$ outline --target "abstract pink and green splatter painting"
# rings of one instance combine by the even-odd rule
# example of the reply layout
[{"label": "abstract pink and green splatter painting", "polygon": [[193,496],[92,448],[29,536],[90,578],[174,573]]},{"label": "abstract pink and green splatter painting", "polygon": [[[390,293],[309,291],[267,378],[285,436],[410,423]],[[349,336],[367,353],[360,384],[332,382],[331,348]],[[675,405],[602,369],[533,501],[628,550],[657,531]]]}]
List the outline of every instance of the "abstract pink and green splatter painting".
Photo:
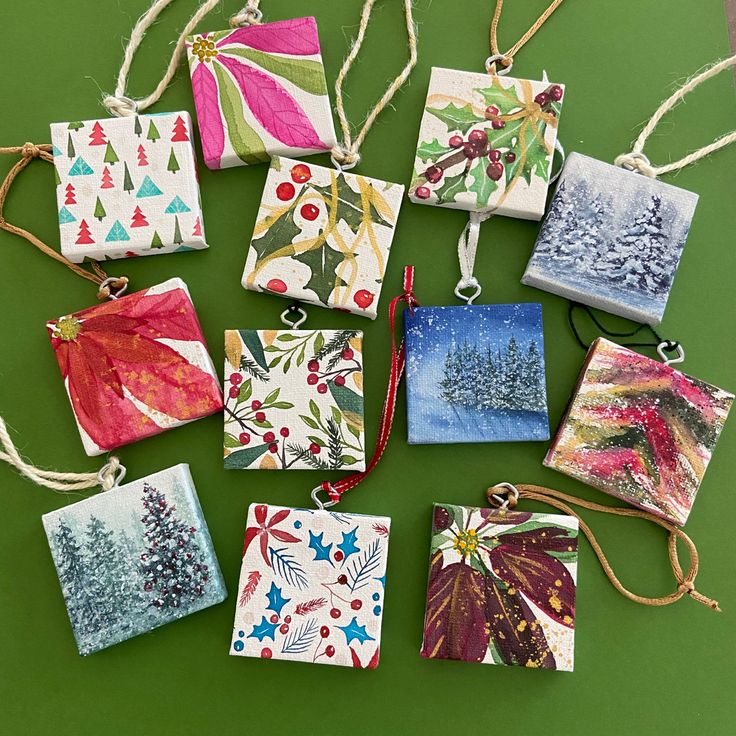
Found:
[{"label": "abstract pink and green splatter painting", "polygon": [[732,394],[600,337],[591,346],[574,395],[544,464],[638,507],[680,525],[685,523],[734,398]]}]

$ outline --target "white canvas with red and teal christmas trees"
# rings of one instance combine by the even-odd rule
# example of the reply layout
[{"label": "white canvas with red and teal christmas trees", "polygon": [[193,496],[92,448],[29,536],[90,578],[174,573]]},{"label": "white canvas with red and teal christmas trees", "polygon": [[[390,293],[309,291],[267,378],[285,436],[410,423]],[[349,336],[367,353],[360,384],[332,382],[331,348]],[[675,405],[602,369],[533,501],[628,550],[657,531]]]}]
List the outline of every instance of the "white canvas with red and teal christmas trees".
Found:
[{"label": "white canvas with red and teal christmas trees", "polygon": [[157,114],[51,124],[51,133],[55,169],[61,253],[72,262],[80,263],[87,259],[103,260],[206,248],[190,116],[187,112]]},{"label": "white canvas with red and teal christmas trees", "polygon": [[83,655],[90,654],[223,601],[227,594],[216,556],[188,466],[180,464],[44,515],[42,519],[79,652]]},{"label": "white canvas with red and teal christmas trees", "polygon": [[297,509],[253,503],[248,512],[237,602],[230,655],[278,659],[361,668],[376,668],[379,662],[386,570],[391,519],[384,517],[337,513],[324,510]]}]

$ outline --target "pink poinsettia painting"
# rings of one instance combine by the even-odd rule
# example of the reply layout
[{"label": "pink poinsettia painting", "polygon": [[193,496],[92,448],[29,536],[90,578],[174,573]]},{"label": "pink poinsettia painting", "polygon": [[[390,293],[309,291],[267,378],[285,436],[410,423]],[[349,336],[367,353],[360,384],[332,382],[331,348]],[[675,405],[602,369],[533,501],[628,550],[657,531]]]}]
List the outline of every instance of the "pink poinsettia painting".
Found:
[{"label": "pink poinsettia painting", "polygon": [[97,455],[219,411],[223,408],[220,386],[186,285],[179,279],[172,279],[162,284],[49,322],[47,327],[87,455]]},{"label": "pink poinsettia painting", "polygon": [[205,164],[212,169],[216,169],[267,161],[271,155],[301,156],[328,150],[334,146],[336,141],[315,19],[307,17],[189,36],[187,46],[193,91]]}]

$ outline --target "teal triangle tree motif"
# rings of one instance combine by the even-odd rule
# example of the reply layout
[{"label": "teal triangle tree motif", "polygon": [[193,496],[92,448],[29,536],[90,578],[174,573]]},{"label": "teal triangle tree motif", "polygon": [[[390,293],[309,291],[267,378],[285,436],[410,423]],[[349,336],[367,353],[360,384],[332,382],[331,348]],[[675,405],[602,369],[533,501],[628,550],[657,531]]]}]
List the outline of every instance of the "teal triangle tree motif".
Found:
[{"label": "teal triangle tree motif", "polygon": [[60,224],[65,224],[77,221],[72,213],[65,206],[60,209],[58,217]]},{"label": "teal triangle tree motif", "polygon": [[130,241],[130,236],[120,222],[116,220],[106,237],[106,242]]},{"label": "teal triangle tree motif", "polygon": [[52,150],[52,156],[56,157],[61,156],[63,155],[61,150],[55,145],[53,145]]},{"label": "teal triangle tree motif", "polygon": [[93,170],[82,157],[78,157],[75,161],[69,172],[69,176],[91,175],[95,172]]},{"label": "teal triangle tree motif", "polygon": [[148,175],[146,175],[136,195],[136,198],[140,198],[158,196],[163,193],[153,182]]},{"label": "teal triangle tree motif", "polygon": [[191,212],[190,208],[184,203],[178,195],[171,201],[164,213],[176,214],[177,213]]}]

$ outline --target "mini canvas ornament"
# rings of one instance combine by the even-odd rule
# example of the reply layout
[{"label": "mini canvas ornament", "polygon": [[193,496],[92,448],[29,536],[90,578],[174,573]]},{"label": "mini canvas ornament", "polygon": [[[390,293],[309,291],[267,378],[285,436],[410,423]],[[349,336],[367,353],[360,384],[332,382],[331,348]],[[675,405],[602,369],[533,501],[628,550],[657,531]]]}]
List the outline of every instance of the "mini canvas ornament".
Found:
[{"label": "mini canvas ornament", "polygon": [[627,318],[653,325],[661,323],[698,198],[696,194],[657,180],[657,175],[680,169],[736,140],[736,133],[729,134],[678,161],[662,166],[652,166],[643,153],[645,143],[663,115],[696,86],[720,71],[736,64],[736,56],[713,66],[692,79],[662,104],[635,142],[631,153],[619,156],[613,165],[576,153],[571,154],[566,163],[522,281],[527,284]]},{"label": "mini canvas ornament", "polygon": [[252,1],[231,20],[232,30],[192,35],[187,38],[187,50],[204,159],[208,168],[215,169],[264,162],[272,155],[296,157],[328,151],[336,144],[336,140],[315,18],[307,17],[262,24],[258,3]]},{"label": "mini canvas ornament", "polygon": [[225,334],[226,364],[224,463],[226,469],[264,469],[365,470],[363,391],[362,332],[350,330],[228,330]]},{"label": "mini canvas ornament", "polygon": [[227,593],[188,466],[180,464],[146,477],[111,489],[43,516],[43,522],[79,653],[88,655],[223,601]]},{"label": "mini canvas ornament", "polygon": [[545,440],[549,438],[546,394],[541,304],[474,305],[470,303],[464,306],[420,307],[405,317],[405,334],[407,358],[407,394],[408,440],[411,444]]},{"label": "mini canvas ornament", "polygon": [[194,149],[192,143],[192,125],[188,112],[179,112],[51,124],[60,230],[61,251],[71,262],[80,263],[88,259],[103,260],[206,248]]},{"label": "mini canvas ornament", "polygon": [[239,656],[281,659],[364,668],[376,668],[379,662],[381,629],[390,519],[383,517],[336,513],[323,510],[294,509],[253,503],[249,508],[234,625],[230,653]]},{"label": "mini canvas ornament", "polygon": [[510,78],[499,73],[472,73],[434,67],[431,72],[430,83],[420,128],[412,182],[408,193],[412,202],[538,221],[543,216],[557,135],[557,125],[564,95],[564,85]]},{"label": "mini canvas ornament", "polygon": [[416,62],[416,41],[410,0],[404,2],[410,59],[371,111],[354,139],[344,110],[343,81],[360,51],[375,0],[365,0],[358,34],[336,80],[336,107],[343,135],[342,143],[333,147],[331,158],[334,169],[300,163],[288,158],[273,156],[247,257],[242,282],[245,289],[276,294],[303,302],[375,318],[379,299],[404,189],[402,185],[348,173],[360,160],[359,149],[375,120],[407,79]]},{"label": "mini canvas ornament", "polygon": [[687,521],[699,487],[734,398],[732,394],[681,372],[665,364],[599,337],[591,346],[567,411],[544,462],[548,466],[678,525]]},{"label": "mini canvas ornament", "polygon": [[573,671],[578,535],[578,520],[574,516],[509,511],[505,509],[477,508],[445,504],[434,504],[430,566],[422,650],[422,657]]},{"label": "mini canvas ornament", "polygon": [[405,187],[345,172],[274,156],[271,163],[241,283],[246,289],[273,293],[308,303],[361,315],[374,320]]},{"label": "mini canvas ornament", "polygon": [[[281,659],[371,669],[379,664],[390,518],[338,513],[326,510],[340,502],[343,495],[364,480],[376,466],[386,450],[393,421],[398,388],[404,369],[404,347],[396,345],[394,327],[397,307],[403,300],[411,310],[417,305],[412,292],[413,268],[406,268],[403,293],[392,300],[389,310],[392,340],[391,369],[375,450],[366,469],[332,483],[325,481],[311,490],[316,509],[290,508],[261,503],[251,504],[247,517],[239,589],[230,654],[268,659]],[[228,337],[228,360],[239,352],[242,366],[252,358],[255,337],[264,341],[267,333],[241,331]],[[314,422],[316,431],[322,421],[331,421],[315,402],[307,419]],[[276,343],[279,334],[273,333],[273,343],[280,352],[263,353],[279,357],[283,348]],[[245,386],[245,381],[235,380],[233,389]],[[232,342],[235,335],[241,341],[235,350]],[[228,458],[248,450],[234,450]]]},{"label": "mini canvas ornament", "polygon": [[190,295],[183,281],[175,278],[148,289],[54,319],[46,325],[86,453],[96,455],[220,411],[223,407],[220,387]]}]

